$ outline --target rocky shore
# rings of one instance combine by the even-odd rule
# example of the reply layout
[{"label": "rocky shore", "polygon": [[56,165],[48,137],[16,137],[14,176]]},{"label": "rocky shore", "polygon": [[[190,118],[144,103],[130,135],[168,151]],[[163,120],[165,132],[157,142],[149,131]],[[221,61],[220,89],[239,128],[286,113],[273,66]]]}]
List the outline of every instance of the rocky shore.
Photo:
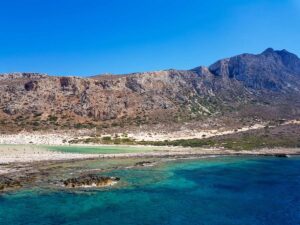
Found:
[{"label": "rocky shore", "polygon": [[76,178],[72,178],[68,179],[63,182],[64,186],[68,188],[78,188],[97,187],[104,187],[111,186],[117,183],[120,179],[121,178],[115,177],[105,177],[94,174],[87,174],[89,175],[84,175]]},{"label": "rocky shore", "polygon": [[[270,149],[266,148],[262,149],[244,151],[230,150],[219,148],[202,148],[180,147],[172,147],[166,146],[149,148],[145,149],[135,145],[137,151],[126,153],[121,152],[117,153],[97,154],[73,153],[64,153],[47,149],[47,146],[25,145],[0,145],[0,192],[13,190],[23,188],[24,184],[35,185],[35,183],[49,183],[49,174],[52,174],[52,169],[59,167],[64,164],[68,164],[72,169],[69,173],[74,175],[66,177],[62,180],[54,180],[55,185],[60,184],[66,188],[87,187],[106,187],[115,184],[120,178],[101,176],[89,173],[89,170],[84,173],[79,173],[76,171],[81,171],[81,167],[73,169],[73,165],[81,161],[89,164],[92,161],[103,161],[105,165],[109,160],[120,160],[118,166],[114,165],[111,169],[118,168],[124,161],[129,160],[133,163],[123,168],[141,167],[154,166],[158,159],[178,159],[195,157],[197,158],[223,156],[270,156],[283,158],[295,155],[300,155],[300,148],[276,148]],[[62,169],[55,172],[59,176],[66,172]],[[97,146],[100,148],[104,146]]]},{"label": "rocky shore", "polygon": [[8,177],[2,176],[0,176],[0,192],[3,191],[4,191],[20,188],[22,187],[21,182],[19,180],[15,180]]},{"label": "rocky shore", "polygon": [[[0,174],[4,174],[4,166],[13,163],[27,163],[45,161],[64,161],[73,160],[96,159],[123,158],[130,158],[169,157],[194,156],[226,155],[296,155],[300,155],[300,148],[277,148],[271,149],[267,148],[254,150],[230,150],[219,148],[202,148],[180,147],[170,147],[166,146],[149,148],[146,152],[138,146],[133,146],[140,151],[132,153],[116,153],[96,154],[74,153],[66,153],[47,150],[47,147],[43,147],[28,145],[0,145]],[[100,148],[104,146],[97,146]]]},{"label": "rocky shore", "polygon": [[[32,148],[32,146],[2,146],[1,150],[0,165],[0,192],[4,192],[21,188],[27,185],[33,185],[48,184],[50,179],[49,176],[54,173],[59,177],[63,174],[67,173],[73,176],[58,180],[56,178],[52,181],[55,187],[61,185],[66,188],[95,187],[107,187],[112,185],[119,181],[119,178],[96,175],[90,172],[96,172],[92,170],[85,171],[85,173],[81,173],[82,167],[73,167],[77,164],[80,165],[80,161],[88,165],[93,162],[99,161],[103,161],[104,165],[108,163],[108,160],[121,160],[117,167],[114,163],[110,170],[122,168],[121,162],[130,161],[132,162],[123,168],[146,167],[156,165],[158,160],[173,159],[196,158],[224,156],[268,156],[284,158],[296,155],[300,155],[300,149],[287,149],[283,148],[271,149],[264,149],[248,151],[239,151],[220,149],[205,149],[193,148],[167,147],[160,150],[135,153],[103,154],[79,154],[52,152],[45,149]],[[70,171],[68,173],[62,165],[69,164]],[[102,170],[97,169],[100,173]]]}]

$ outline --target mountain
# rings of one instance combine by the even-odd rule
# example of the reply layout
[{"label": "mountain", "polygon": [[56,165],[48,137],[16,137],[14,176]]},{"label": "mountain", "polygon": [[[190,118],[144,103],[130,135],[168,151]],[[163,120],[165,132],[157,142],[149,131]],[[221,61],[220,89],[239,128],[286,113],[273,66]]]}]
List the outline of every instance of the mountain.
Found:
[{"label": "mountain", "polygon": [[25,129],[74,128],[92,127],[96,126],[104,128],[112,126],[121,127],[132,125],[165,123],[169,125],[189,121],[205,121],[212,118],[220,118],[224,119],[233,118],[239,119],[248,118],[258,118],[266,120],[298,117],[300,113],[300,59],[295,55],[285,50],[277,51],[270,48],[259,54],[243,54],[229,58],[220,60],[208,67],[201,66],[190,70],[170,70],[122,75],[105,75],[86,78],[50,76],[36,73],[22,73],[4,74],[0,76],[0,123],[2,133],[9,130],[14,131]]}]

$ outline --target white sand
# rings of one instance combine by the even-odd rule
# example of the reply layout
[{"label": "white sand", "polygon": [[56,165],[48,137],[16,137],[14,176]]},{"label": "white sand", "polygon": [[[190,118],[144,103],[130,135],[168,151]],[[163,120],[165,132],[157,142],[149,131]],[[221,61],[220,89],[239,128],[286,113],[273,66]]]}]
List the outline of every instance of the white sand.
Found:
[{"label": "white sand", "polygon": [[72,138],[71,135],[64,133],[48,133],[30,132],[32,133],[26,132],[21,132],[17,134],[6,135],[0,134],[0,144],[14,144],[21,145],[26,144],[47,145],[65,145],[67,140],[69,140]]},{"label": "white sand", "polygon": [[[189,139],[193,139],[195,138],[200,139],[229,134],[243,132],[251,130],[255,130],[264,128],[267,124],[263,123],[261,124],[256,124],[252,126],[248,126],[242,127],[236,130],[223,128],[219,129],[193,130],[189,130],[183,127],[182,129],[174,132],[147,132],[143,131],[131,133],[129,132],[127,136],[138,141],[161,141],[168,140]],[[74,140],[75,138],[82,139],[91,137],[87,135],[88,131],[84,130],[79,130],[75,132],[49,132],[45,133],[37,132],[21,132],[17,134],[13,134],[9,135],[0,134],[0,144],[11,144],[24,145],[28,144],[41,145],[69,145],[67,141]],[[295,124],[300,124],[300,121],[296,120],[289,120],[280,125]],[[122,136],[122,134],[117,134],[118,136]],[[116,134],[112,134],[109,136],[113,136]]]},{"label": "white sand", "polygon": [[0,147],[0,164],[5,164],[21,162],[27,163],[30,162],[40,161],[59,160],[82,159],[93,158],[98,157],[98,155],[92,154],[86,154],[68,153],[64,153],[46,150],[46,149],[40,147],[28,145],[21,146],[17,145],[14,146],[10,145],[3,145],[1,146]]},{"label": "white sand", "polygon": [[[272,149],[263,149],[255,151],[233,151],[221,149],[184,148],[180,147],[156,147],[151,150],[143,151],[143,148],[140,148],[141,152],[137,153],[104,154],[90,154],[68,153],[63,153],[47,150],[46,148],[37,146],[35,145],[69,145],[65,142],[74,138],[74,136],[64,133],[32,133],[20,132],[22,133],[11,135],[0,135],[0,174],[10,171],[5,165],[13,163],[26,163],[42,161],[59,161],[77,159],[107,158],[146,157],[166,157],[171,156],[204,155],[241,154],[245,155],[250,154],[300,154],[300,149],[286,149],[282,148]],[[150,135],[145,133],[132,134],[132,137],[138,140],[167,140],[199,138],[208,137],[220,135],[229,134],[235,132],[240,132],[253,129],[260,129],[265,126],[261,124],[254,125],[256,126],[242,128],[237,131],[231,130],[215,130],[196,132],[183,130],[174,133]],[[294,120],[283,123],[286,124],[300,124],[300,121]]]},{"label": "white sand", "polygon": [[78,160],[85,159],[108,158],[132,158],[155,157],[172,157],[176,156],[180,157],[195,156],[206,156],[229,155],[241,154],[242,155],[260,155],[265,154],[269,155],[276,154],[289,154],[291,155],[296,154],[300,155],[300,149],[287,149],[283,148],[271,149],[265,149],[249,151],[238,151],[219,149],[210,149],[192,148],[170,147],[162,147],[161,150],[145,151],[144,152],[141,148],[141,152],[137,153],[130,153],[108,154],[89,154],[67,153],[63,153],[52,151],[47,150],[43,148],[35,146],[16,146],[1,145],[0,148],[0,175],[3,174],[14,172],[14,171],[19,172],[26,168],[26,164],[35,162],[46,161],[57,161]]},{"label": "white sand", "polygon": [[144,151],[141,147],[141,152],[135,153],[127,153],[105,154],[93,154],[71,153],[64,153],[53,151],[48,150],[44,148],[33,146],[14,146],[2,145],[0,148],[0,164],[6,164],[18,162],[24,162],[24,163],[40,161],[61,160],[81,159],[104,158],[116,158],[145,157],[149,156],[154,157],[173,156],[196,155],[222,155],[241,154],[245,155],[252,154],[250,155],[257,154],[300,154],[300,149],[291,149],[283,148],[269,149],[265,149],[246,151],[239,151],[222,149],[212,148],[207,149],[203,148],[194,148],[172,147],[163,147],[159,150],[156,149],[152,151],[150,150]]},{"label": "white sand", "polygon": [[223,129],[215,130],[210,129],[206,130],[196,131],[198,130],[181,130],[173,132],[165,133],[151,133],[147,132],[131,133],[128,134],[128,137],[140,141],[144,140],[145,141],[155,141],[168,140],[173,141],[171,140],[186,139],[202,139],[211,137],[224,135],[252,130],[261,129],[265,127],[265,124],[256,124],[252,126],[242,127],[236,130],[228,130],[224,128]]},{"label": "white sand", "polygon": [[[258,123],[251,126],[247,126],[241,127],[238,129],[227,129],[226,127],[218,129],[214,129],[190,130],[182,128],[183,129],[173,132],[164,132],[158,133],[160,132],[154,133],[148,132],[128,133],[128,137],[140,141],[144,140],[145,141],[157,141],[168,140],[173,141],[171,140],[186,139],[201,139],[225,135],[242,132],[253,130],[257,130],[262,129],[266,126],[267,126],[267,123]],[[292,124],[298,125],[300,124],[300,120],[288,120],[283,123],[277,126],[290,125],[294,125]],[[269,126],[270,128],[275,126]]]},{"label": "white sand", "polygon": [[[24,131],[16,134],[0,134],[0,144],[13,144],[22,145],[26,144],[43,145],[68,145],[68,141],[73,140],[76,138],[82,139],[91,137],[84,132],[86,131],[80,131],[73,132],[49,132],[45,133],[39,132],[28,132]],[[190,139],[196,138],[200,139],[228,134],[247,131],[257,129],[262,129],[266,124],[257,124],[252,126],[243,127],[237,130],[229,130],[224,128],[217,130],[210,129],[204,130],[188,130],[182,126],[182,129],[175,132],[164,132],[158,133],[144,132],[142,131],[134,133],[127,133],[128,137],[134,139],[138,141],[160,141],[167,140]],[[114,136],[115,134],[105,135],[103,136]],[[117,135],[122,136],[122,133]]]}]

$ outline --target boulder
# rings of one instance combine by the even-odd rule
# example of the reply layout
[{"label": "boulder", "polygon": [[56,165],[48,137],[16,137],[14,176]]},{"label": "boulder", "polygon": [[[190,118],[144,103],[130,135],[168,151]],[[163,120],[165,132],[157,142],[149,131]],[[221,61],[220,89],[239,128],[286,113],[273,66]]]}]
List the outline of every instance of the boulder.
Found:
[{"label": "boulder", "polygon": [[120,178],[114,177],[105,177],[93,174],[87,174],[89,175],[84,175],[76,178],[72,178],[68,179],[63,182],[64,186],[69,188],[86,187],[105,187],[110,186],[114,184],[118,181],[120,180]]},{"label": "boulder", "polygon": [[273,156],[277,157],[282,158],[288,158],[288,155],[286,154],[276,154]]},{"label": "boulder", "polygon": [[135,166],[141,166],[142,167],[152,165],[153,162],[149,161],[143,161],[135,163]]}]

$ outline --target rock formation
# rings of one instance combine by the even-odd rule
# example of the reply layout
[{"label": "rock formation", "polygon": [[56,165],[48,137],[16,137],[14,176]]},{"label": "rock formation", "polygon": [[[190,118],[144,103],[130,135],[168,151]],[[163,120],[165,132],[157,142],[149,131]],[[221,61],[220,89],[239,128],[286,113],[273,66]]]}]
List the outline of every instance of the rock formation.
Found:
[{"label": "rock formation", "polygon": [[227,114],[232,117],[231,112],[254,114],[258,114],[261,108],[267,109],[272,108],[277,113],[265,113],[268,115],[298,116],[300,112],[300,89],[300,59],[295,55],[285,50],[279,51],[268,49],[260,54],[244,54],[221,60],[208,67],[200,67],[190,70],[170,70],[109,76],[105,75],[86,78],[49,76],[44,74],[28,73],[7,74],[0,76],[0,123],[1,131],[29,129],[33,130],[55,128],[88,128],[96,126],[125,126],[129,124],[138,125],[165,122],[177,122],[198,119]]},{"label": "rock formation", "polygon": [[11,190],[16,189],[22,187],[22,186],[19,180],[15,180],[4,176],[0,176],[0,192],[3,191]]},{"label": "rock formation", "polygon": [[120,180],[120,178],[112,177],[105,177],[97,175],[91,174],[87,175],[84,175],[77,178],[72,178],[68,179],[63,182],[65,187],[71,188],[88,187],[105,187],[110,186],[114,184]]}]

